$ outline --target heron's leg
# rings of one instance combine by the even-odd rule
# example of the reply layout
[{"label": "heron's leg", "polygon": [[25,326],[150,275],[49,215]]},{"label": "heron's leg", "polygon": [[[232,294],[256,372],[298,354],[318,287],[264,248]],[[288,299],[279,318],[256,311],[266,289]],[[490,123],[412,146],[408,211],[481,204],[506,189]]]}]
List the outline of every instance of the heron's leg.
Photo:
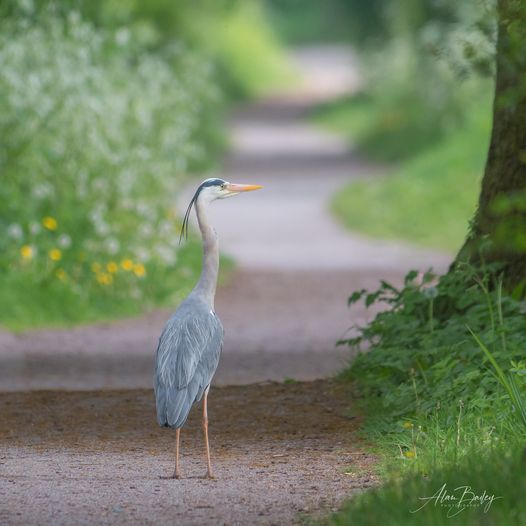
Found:
[{"label": "heron's leg", "polygon": [[179,428],[177,429],[176,430],[176,442],[175,463],[175,468],[173,478],[177,479],[181,479],[181,475],[179,465],[179,454],[180,432],[180,428]]},{"label": "heron's leg", "polygon": [[176,430],[176,439],[175,462],[175,467],[174,472],[172,476],[160,476],[160,478],[165,480],[172,479],[180,479],[181,477],[179,466],[179,452],[180,432],[180,428],[179,428],[177,429]]},{"label": "heron's leg", "polygon": [[214,478],[212,471],[210,455],[210,451],[208,433],[208,422],[207,403],[208,389],[204,393],[203,410],[203,418],[202,422],[206,449],[207,459],[207,471],[206,478]]}]

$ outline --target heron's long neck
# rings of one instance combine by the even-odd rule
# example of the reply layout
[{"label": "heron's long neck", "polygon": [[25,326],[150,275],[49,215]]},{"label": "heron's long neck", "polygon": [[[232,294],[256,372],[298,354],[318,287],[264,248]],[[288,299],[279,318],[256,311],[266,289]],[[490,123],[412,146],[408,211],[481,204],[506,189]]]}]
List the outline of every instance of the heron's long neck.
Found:
[{"label": "heron's long neck", "polygon": [[209,203],[203,202],[198,198],[196,204],[196,211],[198,222],[202,237],[203,255],[202,269],[200,278],[194,290],[198,294],[210,304],[213,309],[219,268],[219,248],[217,236],[214,230],[209,223],[208,212]]}]

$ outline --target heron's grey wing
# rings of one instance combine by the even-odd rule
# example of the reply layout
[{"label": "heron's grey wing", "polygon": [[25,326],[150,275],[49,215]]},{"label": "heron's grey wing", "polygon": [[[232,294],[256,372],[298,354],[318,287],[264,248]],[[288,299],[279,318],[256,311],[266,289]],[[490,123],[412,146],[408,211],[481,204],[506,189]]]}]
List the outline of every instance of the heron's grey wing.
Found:
[{"label": "heron's grey wing", "polygon": [[183,425],[194,402],[200,400],[205,390],[209,386],[218,364],[223,340],[223,327],[213,312],[198,305],[188,306],[181,307],[167,323],[160,338],[157,350],[154,384],[156,397],[157,413],[159,424],[177,428]]}]

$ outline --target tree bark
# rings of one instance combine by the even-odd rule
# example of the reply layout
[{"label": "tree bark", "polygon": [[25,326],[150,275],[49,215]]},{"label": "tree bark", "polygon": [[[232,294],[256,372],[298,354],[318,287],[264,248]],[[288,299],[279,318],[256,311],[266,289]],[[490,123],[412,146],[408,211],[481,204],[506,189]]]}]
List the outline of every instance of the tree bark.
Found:
[{"label": "tree bark", "polygon": [[504,284],[509,291],[526,281],[526,0],[498,0],[498,34],[496,60],[496,79],[493,109],[493,126],[487,160],[478,205],[467,240],[456,258],[456,262],[465,261],[475,264],[498,261],[503,263]]}]

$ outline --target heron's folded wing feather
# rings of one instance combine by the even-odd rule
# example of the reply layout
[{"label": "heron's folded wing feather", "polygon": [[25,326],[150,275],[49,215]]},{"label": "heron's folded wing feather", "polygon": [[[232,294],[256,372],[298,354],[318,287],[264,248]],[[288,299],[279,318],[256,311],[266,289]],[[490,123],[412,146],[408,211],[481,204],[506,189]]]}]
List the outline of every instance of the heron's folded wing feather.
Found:
[{"label": "heron's folded wing feather", "polygon": [[203,381],[210,381],[218,362],[223,338],[223,327],[215,315],[209,311],[200,311],[186,312],[178,312],[168,321],[160,338],[157,351],[156,370],[156,381],[163,385],[180,389],[187,387],[199,368]]}]

